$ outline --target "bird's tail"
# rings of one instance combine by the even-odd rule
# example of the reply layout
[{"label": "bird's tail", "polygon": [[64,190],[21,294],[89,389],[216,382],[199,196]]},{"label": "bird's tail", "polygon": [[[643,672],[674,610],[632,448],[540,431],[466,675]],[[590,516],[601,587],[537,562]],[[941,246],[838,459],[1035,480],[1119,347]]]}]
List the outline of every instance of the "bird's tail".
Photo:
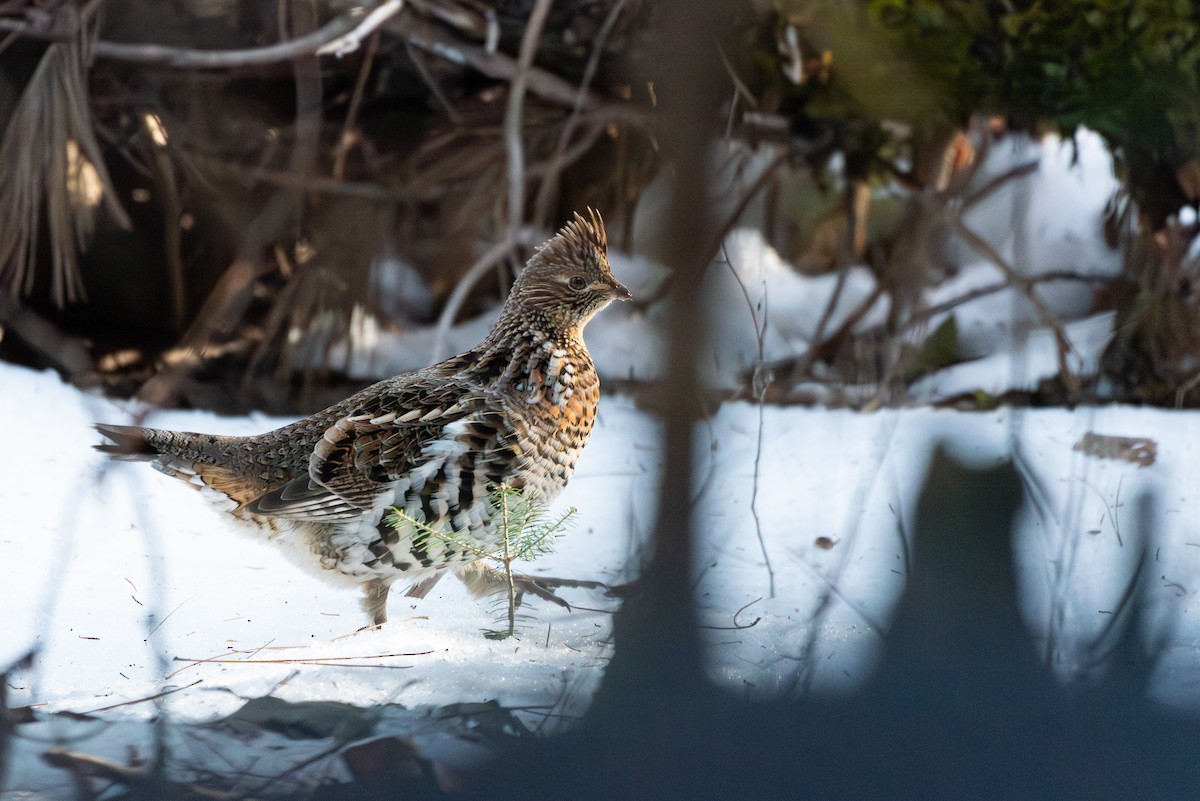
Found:
[{"label": "bird's tail", "polygon": [[158,437],[153,435],[165,433],[157,430],[134,426],[107,424],[96,424],[95,429],[111,441],[95,445],[95,449],[116,459],[142,461],[152,460],[163,452],[154,442]]},{"label": "bird's tail", "polygon": [[245,438],[110,424],[98,424],[94,427],[111,441],[94,446],[99,451],[117,459],[161,461],[160,457],[175,458],[204,463],[217,464],[228,460],[229,447]]},{"label": "bird's tail", "polygon": [[230,442],[241,438],[110,424],[98,424],[94,427],[111,441],[95,445],[95,449],[115,459],[130,461],[149,461],[161,472],[184,481],[201,490],[214,490],[215,494],[206,492],[210,499],[224,506],[226,500],[232,500],[238,507],[265,491],[269,486],[252,472],[239,469],[237,465],[228,463],[226,447]]}]

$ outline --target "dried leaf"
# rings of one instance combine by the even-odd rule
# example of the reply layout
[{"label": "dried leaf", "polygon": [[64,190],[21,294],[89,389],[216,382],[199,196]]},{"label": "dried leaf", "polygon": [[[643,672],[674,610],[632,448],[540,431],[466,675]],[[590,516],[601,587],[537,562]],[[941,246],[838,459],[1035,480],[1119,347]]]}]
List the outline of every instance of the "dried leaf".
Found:
[{"label": "dried leaf", "polygon": [[1150,466],[1155,462],[1157,455],[1157,443],[1152,439],[1146,438],[1113,436],[1087,432],[1072,449],[1097,458],[1127,461],[1142,467]]}]

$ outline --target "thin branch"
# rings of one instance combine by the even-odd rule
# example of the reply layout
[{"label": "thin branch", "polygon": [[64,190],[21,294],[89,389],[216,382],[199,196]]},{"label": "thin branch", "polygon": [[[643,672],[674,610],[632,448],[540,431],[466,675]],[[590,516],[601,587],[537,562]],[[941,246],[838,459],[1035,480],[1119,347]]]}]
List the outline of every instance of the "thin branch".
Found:
[{"label": "thin branch", "polygon": [[[490,52],[486,49],[460,40],[448,33],[442,26],[407,15],[397,22],[396,28],[401,36],[415,46],[452,63],[471,68],[492,79],[512,82],[518,71],[517,61],[502,52]],[[574,107],[578,90],[576,86],[552,73],[537,67],[527,69],[527,89],[542,99],[559,106]],[[602,109],[615,118],[640,119],[642,115],[629,105],[609,102],[589,92],[584,106],[589,109]]]},{"label": "thin branch", "polygon": [[1032,161],[1014,167],[994,177],[969,194],[962,202],[961,211],[965,211],[984,199],[1004,184],[1037,171],[1039,167],[1039,161]]},{"label": "thin branch", "polygon": [[173,331],[180,332],[185,328],[187,304],[185,273],[182,252],[183,246],[181,220],[184,212],[174,165],[168,155],[165,144],[159,144],[154,135],[153,128],[158,122],[149,114],[144,114],[142,120],[143,126],[146,130],[151,166],[154,172],[155,184],[161,188],[163,245],[168,279],[168,293],[170,300],[170,320]]},{"label": "thin branch", "polygon": [[[769,597],[773,599],[775,595],[775,574],[765,542],[758,503],[761,463],[763,448],[764,414],[763,396],[766,388],[765,384],[757,385],[756,399],[758,403],[758,415],[753,480],[750,502],[750,509],[754,521],[756,534],[769,579]],[[757,349],[757,363],[762,364],[765,354],[764,340],[767,328],[767,313],[765,305],[763,319],[760,323],[746,286],[729,258],[723,242],[722,249],[725,253],[725,260],[744,297],[755,329]],[[764,305],[766,297],[764,285]]]},{"label": "thin branch", "polygon": [[410,41],[404,40],[406,52],[420,76],[429,88],[434,97],[442,107],[455,127],[462,127],[462,116],[457,110],[446,95],[436,78],[429,69],[424,56]]},{"label": "thin branch", "polygon": [[[917,311],[909,321],[909,326],[921,322],[971,301],[1011,288],[1013,282],[1006,280],[965,292],[961,295]],[[1035,284],[1055,281],[1108,282],[1110,278],[1067,271],[1052,271],[1027,278],[1028,283]]]},{"label": "thin branch", "polygon": [[[540,179],[543,190],[548,186],[552,187],[559,174],[569,165],[574,163],[590,149],[604,132],[607,125],[606,121],[592,122],[577,143],[564,151],[555,154],[544,161],[526,168],[526,177],[530,179]],[[548,215],[546,211],[549,207],[549,200],[543,205],[544,192],[540,190],[535,206],[536,210],[534,219],[540,223],[547,222]]]},{"label": "thin branch", "polygon": [[735,92],[735,99],[731,106],[735,104],[739,98],[744,98],[751,109],[758,109],[758,104],[754,94],[739,77],[733,65],[730,61],[723,47],[717,42],[716,47],[723,66],[734,86]]},{"label": "thin branch", "polygon": [[353,664],[351,660],[368,659],[380,659],[429,655],[435,651],[425,651],[423,652],[397,653],[388,653],[362,656],[306,657],[287,659],[255,659],[211,658],[195,659],[175,656],[172,661],[181,662],[187,662],[192,665],[213,663],[220,664],[279,664],[288,665],[295,664],[323,666],[335,664],[340,667],[366,667],[407,668],[412,666],[370,665]]},{"label": "thin branch", "polygon": [[[484,252],[468,270],[455,287],[438,319],[431,358],[431,364],[441,360],[445,355],[446,338],[451,327],[467,296],[476,283],[498,263],[509,256],[520,243],[517,239],[507,237]],[[529,239],[522,231],[516,233],[520,239]]]},{"label": "thin branch", "polygon": [[[710,263],[718,251],[723,241],[741,218],[749,204],[762,190],[766,188],[775,175],[776,171],[788,162],[799,148],[781,150],[762,170],[735,204],[732,210],[720,226],[716,228],[716,234],[707,244],[704,252]],[[633,306],[639,309],[648,308],[661,300],[672,291],[676,274],[671,273],[658,285],[653,294],[643,301],[635,299]]]},{"label": "thin branch", "polygon": [[365,18],[350,31],[322,46],[316,51],[316,55],[333,55],[340,58],[360,48],[364,39],[373,34],[387,21],[397,14],[403,7],[403,0],[387,0],[367,14]]},{"label": "thin branch", "polygon": [[40,41],[61,42],[68,42],[77,37],[83,27],[89,24],[105,0],[91,0],[76,14],[71,6],[60,6],[58,13],[49,13],[42,9],[35,10],[31,7],[24,9],[28,22],[9,19],[0,19],[0,30],[10,31],[12,35],[6,37],[5,41],[15,38],[26,38]]},{"label": "thin branch", "polygon": [[772,383],[774,379],[768,380],[772,373],[787,368],[791,376],[789,383],[796,381],[798,377],[806,376],[812,365],[826,356],[836,345],[847,337],[858,323],[884,294],[883,286],[877,285],[874,289],[842,323],[835,332],[825,339],[815,342],[800,357],[789,357],[761,365],[755,368],[755,373],[767,373],[767,378],[752,376],[752,384],[758,382],[765,384]]},{"label": "thin branch", "polygon": [[90,715],[108,711],[122,707],[157,700],[167,696],[193,687],[203,682],[203,679],[198,679],[189,684],[165,690],[155,694],[141,698],[122,702],[91,710],[80,714]]},{"label": "thin branch", "polygon": [[243,185],[250,186],[259,181],[276,186],[301,190],[306,193],[329,194],[371,200],[417,202],[436,199],[438,193],[417,191],[358,181],[345,181],[327,176],[288,170],[277,170],[240,164],[198,153],[188,152],[189,160],[203,166],[205,170],[239,182]]},{"label": "thin branch", "polygon": [[353,131],[357,126],[357,121],[368,78],[372,68],[379,45],[380,38],[377,33],[372,35],[358,72],[354,88],[336,147],[332,175],[337,180],[344,180],[346,161],[354,135]]},{"label": "thin branch", "polygon": [[390,0],[370,12],[359,6],[305,36],[263,47],[234,50],[202,50],[141,43],[137,44],[97,41],[91,50],[98,57],[137,63],[196,69],[224,69],[268,65],[321,54],[329,47],[355,32],[377,12],[387,9],[389,18],[400,10],[399,0]]},{"label": "thin branch", "polygon": [[507,157],[508,191],[508,237],[510,241],[522,224],[524,212],[525,157],[523,141],[523,114],[525,93],[529,82],[529,74],[553,0],[536,0],[522,36],[515,73],[510,85],[504,123],[504,138]]},{"label": "thin branch", "polygon": [[[813,363],[827,355],[831,348],[851,333],[850,328],[857,323],[882,295],[882,289],[877,287],[859,307],[848,318],[852,324],[849,328],[845,323],[831,336],[820,340],[801,355],[783,358],[757,366],[755,373],[774,373],[786,368],[793,378],[806,376]],[[961,295],[917,311],[907,323],[909,327],[923,322],[939,314],[950,311],[965,303],[1011,288],[1012,284],[1008,279],[965,292]],[[1107,278],[1068,271],[1051,271],[1026,279],[1032,284],[1055,281],[1105,282]],[[878,329],[869,329],[862,334],[868,335]]]},{"label": "thin branch", "polygon": [[580,121],[580,115],[588,98],[588,92],[595,75],[606,42],[625,4],[625,0],[616,0],[597,34],[592,50],[582,76],[571,113],[562,128],[554,154],[546,166],[546,174],[542,179],[535,205],[535,222],[548,224],[549,209],[559,177],[565,166],[572,163],[593,144],[599,133],[598,128],[593,136],[588,138],[587,147],[581,150],[572,158],[568,157],[568,144]]},{"label": "thin branch", "polygon": [[[829,323],[832,320],[848,279],[849,269],[845,268],[840,270],[833,290],[819,320],[812,340],[819,343],[824,340]],[[814,358],[819,351],[810,348],[809,352],[810,356],[806,356],[807,361],[803,368],[803,372],[807,372],[811,366]]]},{"label": "thin branch", "polygon": [[1056,354],[1061,377],[1069,393],[1073,396],[1079,387],[1079,379],[1074,375],[1066,361],[1066,354],[1072,350],[1072,346],[1064,331],[1061,323],[1052,314],[1034,290],[1034,283],[1026,277],[1021,275],[984,239],[973,231],[955,214],[948,214],[948,220],[953,230],[970,246],[990,261],[1005,275],[1008,280],[1027,300],[1046,326],[1052,330],[1057,342]]}]

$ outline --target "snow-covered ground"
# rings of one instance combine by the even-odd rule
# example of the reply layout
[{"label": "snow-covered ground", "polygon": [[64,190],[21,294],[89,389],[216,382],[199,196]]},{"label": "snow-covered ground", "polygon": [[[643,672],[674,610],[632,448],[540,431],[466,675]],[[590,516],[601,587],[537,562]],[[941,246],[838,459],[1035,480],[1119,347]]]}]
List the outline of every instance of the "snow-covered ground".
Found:
[{"label": "snow-covered ground", "polygon": [[[586,708],[608,657],[612,601],[596,591],[564,590],[573,611],[533,602],[518,639],[487,640],[498,611],[446,579],[424,600],[393,594],[388,625],[363,632],[357,594],[314,579],[208,507],[198,493],[139,464],[111,464],[93,451],[95,422],[129,422],[135,408],[66,387],[55,375],[0,364],[0,419],[8,425],[6,458],[0,461],[0,598],[6,623],[0,643],[0,669],[33,650],[33,660],[8,672],[9,703],[49,711],[102,712],[105,747],[113,750],[127,724],[165,710],[178,720],[210,720],[255,697],[429,706],[495,699],[505,706],[530,708],[529,721],[569,719]],[[1013,537],[1027,619],[1048,660],[1064,678],[1087,676],[1101,667],[1091,655],[1128,582],[1142,542],[1150,544],[1152,578],[1142,614],[1164,644],[1153,694],[1171,704],[1200,709],[1200,531],[1194,530],[1200,413],[1116,407],[974,413],[916,408],[869,413],[727,403],[699,427],[697,592],[712,680],[748,696],[847,691],[865,681],[904,580],[918,494],[933,447],[942,444],[961,460],[984,467],[1014,458],[1029,491]],[[556,509],[579,508],[574,528],[529,572],[618,583],[636,575],[635,555],[653,527],[661,455],[657,423],[627,397],[607,394],[590,444]],[[795,353],[832,281],[796,277],[754,235],[742,234],[730,244],[730,262],[753,300],[765,292],[771,305],[766,357]],[[1045,332],[1019,333],[982,361],[931,376],[918,395],[931,398],[979,388],[988,379],[1013,387],[1057,365],[1040,344]],[[624,310],[598,318],[588,339],[606,376],[653,376],[657,329],[652,314]],[[753,319],[743,299],[720,321],[711,377],[721,383],[758,357]],[[287,421],[262,417],[224,418],[201,412],[154,412],[146,425],[233,434],[261,432]],[[1113,262],[1099,249],[1077,248],[1078,265],[1065,244],[1030,269],[1110,270]],[[1069,244],[1082,217],[1098,223],[1094,185],[1083,181],[1088,194],[1058,228],[1033,227],[1028,235]],[[1142,438],[1155,443],[1155,458],[1130,461],[1086,443],[1087,434]],[[1108,320],[1082,320],[1067,332],[1098,354],[1111,328]],[[1040,145],[1042,164],[1070,178],[1059,146]],[[44,780],[18,759],[9,786],[28,787]],[[729,269],[712,269],[719,292],[742,294]],[[1064,295],[1054,308],[1082,316],[1088,304]],[[847,284],[860,297],[871,291],[864,274]],[[52,721],[38,737],[66,736]],[[46,744],[24,742],[27,755]],[[987,302],[1025,303],[1011,296]]]},{"label": "snow-covered ground", "polygon": [[[28,430],[37,452],[0,461],[5,517],[0,542],[0,584],[6,620],[0,663],[36,648],[33,664],[9,674],[10,704],[82,712],[114,707],[106,717],[149,716],[154,704],[119,705],[179,687],[161,702],[175,716],[200,720],[230,713],[247,698],[270,694],[286,699],[424,705],[496,699],[506,706],[552,706],[568,716],[583,710],[606,664],[611,603],[597,592],[566,591],[578,607],[569,613],[542,603],[531,609],[520,640],[492,641],[481,632],[494,625],[495,611],[446,580],[426,599],[392,598],[390,623],[364,632],[356,595],[310,577],[210,509],[196,492],[141,465],[109,465],[90,450],[92,421],[121,419],[120,407],[65,387],[56,376],[0,364],[0,419],[14,421],[10,437]],[[904,586],[905,548],[902,532],[913,532],[915,504],[932,447],[941,443],[967,463],[990,466],[1015,454],[1032,492],[1014,539],[1030,626],[1064,676],[1086,675],[1097,667],[1088,654],[1125,588],[1141,538],[1152,538],[1154,581],[1147,613],[1168,643],[1155,694],[1173,703],[1200,708],[1200,534],[1189,511],[1196,498],[1200,413],[1128,408],[967,413],[921,409],[865,413],[727,404],[701,430],[697,585],[713,679],[752,696],[851,688],[865,679],[893,604]],[[654,423],[624,397],[607,397],[593,440],[560,504],[579,507],[577,525],[533,571],[613,582],[628,578],[626,560],[651,528],[660,456]],[[1075,446],[1089,433],[1152,439],[1157,456],[1151,465],[1089,455]],[[263,430],[281,421],[176,412],[155,414],[151,424],[232,434]],[[1139,529],[1136,500],[1153,494],[1148,529]]]}]

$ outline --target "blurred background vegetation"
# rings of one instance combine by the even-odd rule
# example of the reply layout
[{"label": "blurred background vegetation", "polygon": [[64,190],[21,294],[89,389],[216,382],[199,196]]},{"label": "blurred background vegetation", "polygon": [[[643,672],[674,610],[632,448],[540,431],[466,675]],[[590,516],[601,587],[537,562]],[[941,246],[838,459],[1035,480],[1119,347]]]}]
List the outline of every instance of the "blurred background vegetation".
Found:
[{"label": "blurred background vegetation", "polygon": [[[1196,206],[1200,191],[1200,8],[1183,0],[962,1],[846,0],[721,3],[720,35],[680,45],[684,1],[558,0],[532,36],[533,0],[415,0],[367,3],[344,0],[0,1],[0,358],[58,370],[75,383],[158,404],[294,412],[313,408],[370,379],[347,374],[332,346],[371,327],[414,331],[493,307],[532,245],[574,210],[589,204],[604,211],[614,246],[655,256],[658,239],[691,255],[665,228],[652,189],[697,166],[668,126],[701,119],[716,162],[739,176],[711,186],[709,257],[732,226],[753,223],[799,272],[824,276],[867,264],[890,308],[886,326],[865,336],[842,325],[790,359],[746,376],[745,395],[781,402],[803,399],[790,390],[811,377],[877,385],[874,402],[899,402],[913,374],[955,361],[953,329],[939,328],[914,341],[927,289],[952,268],[945,250],[965,234],[959,215],[995,183],[976,174],[990,145],[1010,135],[1097,131],[1111,148],[1121,185],[1103,230],[1124,268],[1094,292],[1094,310],[1115,310],[1115,332],[1096,380],[1064,374],[1017,399],[1029,403],[1135,400],[1195,406],[1200,399],[1200,298],[1196,291]],[[1195,722],[1139,703],[1150,674],[1136,611],[1114,624],[1116,662],[1130,668],[1100,687],[1062,694],[1033,656],[1016,614],[1008,545],[1019,480],[1008,467],[973,475],[936,458],[918,516],[916,580],[888,640],[889,662],[860,700],[744,705],[701,682],[689,604],[689,439],[677,435],[667,453],[669,479],[649,569],[614,624],[615,654],[588,720],[565,740],[524,744],[471,788],[479,798],[598,797],[1062,798],[1195,796]],[[689,98],[666,71],[700,50],[715,56],[721,78]],[[638,302],[657,305],[702,272],[696,263],[686,279]],[[385,771],[373,797],[396,797],[397,781]],[[1011,285],[1036,298],[1034,283],[1010,273]],[[695,406],[680,389],[672,411]],[[158,784],[137,797],[167,797]]]},{"label": "blurred background vegetation", "polygon": [[[644,0],[561,0],[553,4],[540,35],[525,43],[531,0],[413,0],[409,2],[190,0],[148,4],[126,0],[0,2],[0,209],[0,358],[59,370],[72,381],[158,404],[294,412],[312,408],[368,381],[330,358],[331,346],[371,326],[404,331],[431,325],[442,315],[462,320],[495,304],[534,243],[579,207],[597,206],[609,219],[611,243],[653,255],[658,221],[644,196],[673,173],[658,145],[663,10]],[[715,196],[721,233],[740,223],[760,226],[784,258],[811,275],[868,264],[890,306],[889,321],[868,350],[847,331],[835,331],[789,365],[775,365],[770,393],[747,382],[746,393],[784,402],[819,362],[823,376],[892,385],[883,402],[903,398],[903,383],[924,364],[953,362],[956,354],[911,341],[923,291],[947,269],[942,253],[956,228],[945,221],[980,191],[974,172],[991,142],[1013,133],[1070,135],[1083,125],[1101,134],[1113,154],[1122,188],[1111,204],[1105,235],[1124,253],[1125,270],[1095,292],[1096,309],[1116,309],[1118,332],[1103,359],[1104,392],[1067,374],[1021,399],[1036,404],[1120,399],[1195,406],[1200,337],[1193,243],[1200,186],[1200,8],[1187,0],[1067,0],[1063,2],[882,0],[746,0],[728,5],[728,31],[717,47],[725,73],[711,111],[711,138],[728,162],[753,175]]]}]

